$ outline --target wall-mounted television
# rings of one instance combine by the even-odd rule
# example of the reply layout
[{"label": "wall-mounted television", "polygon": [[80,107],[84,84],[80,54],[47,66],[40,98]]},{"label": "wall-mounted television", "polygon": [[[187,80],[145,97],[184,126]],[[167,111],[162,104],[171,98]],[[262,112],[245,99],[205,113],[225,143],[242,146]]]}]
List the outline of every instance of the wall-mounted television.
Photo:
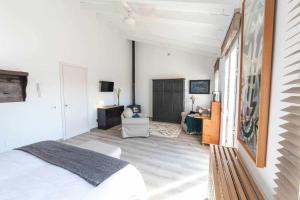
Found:
[{"label": "wall-mounted television", "polygon": [[113,92],[114,90],[114,82],[104,81],[100,81],[100,91],[103,92]]}]

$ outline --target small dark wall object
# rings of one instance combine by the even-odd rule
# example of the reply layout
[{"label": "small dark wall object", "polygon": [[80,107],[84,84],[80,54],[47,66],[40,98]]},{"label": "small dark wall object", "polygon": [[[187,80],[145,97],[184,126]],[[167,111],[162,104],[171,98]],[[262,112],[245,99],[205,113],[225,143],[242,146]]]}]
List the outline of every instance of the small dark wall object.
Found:
[{"label": "small dark wall object", "polygon": [[104,81],[100,81],[100,92],[113,92],[114,90],[114,82]]},{"label": "small dark wall object", "polygon": [[0,103],[13,102],[22,102],[26,100],[26,88],[28,80],[28,73],[24,72],[10,71],[4,70],[0,70]]},{"label": "small dark wall object", "polygon": [[189,90],[190,88],[189,93],[192,94],[210,94],[210,80],[190,80],[190,85]]}]

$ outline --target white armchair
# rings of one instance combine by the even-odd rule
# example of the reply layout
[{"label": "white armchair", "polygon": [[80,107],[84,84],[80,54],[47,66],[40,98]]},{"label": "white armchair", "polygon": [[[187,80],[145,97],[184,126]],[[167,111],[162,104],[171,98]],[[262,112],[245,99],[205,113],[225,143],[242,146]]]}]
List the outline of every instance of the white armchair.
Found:
[{"label": "white armchair", "polygon": [[187,112],[181,112],[181,118],[182,116],[181,122],[181,126],[184,132],[187,133],[187,125],[185,124],[185,120],[187,116],[189,113]]},{"label": "white armchair", "polygon": [[133,115],[132,111],[130,108],[126,108],[122,114],[121,116],[122,120],[122,136],[123,138],[136,137],[149,137],[149,118],[147,117],[134,118],[132,117]]}]

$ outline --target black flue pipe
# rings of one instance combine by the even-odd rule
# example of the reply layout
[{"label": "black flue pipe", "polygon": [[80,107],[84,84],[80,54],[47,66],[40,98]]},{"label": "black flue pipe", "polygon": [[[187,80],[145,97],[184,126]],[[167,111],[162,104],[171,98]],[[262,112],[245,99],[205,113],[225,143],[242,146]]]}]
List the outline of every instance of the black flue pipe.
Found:
[{"label": "black flue pipe", "polygon": [[132,41],[132,105],[135,105],[135,41]]}]

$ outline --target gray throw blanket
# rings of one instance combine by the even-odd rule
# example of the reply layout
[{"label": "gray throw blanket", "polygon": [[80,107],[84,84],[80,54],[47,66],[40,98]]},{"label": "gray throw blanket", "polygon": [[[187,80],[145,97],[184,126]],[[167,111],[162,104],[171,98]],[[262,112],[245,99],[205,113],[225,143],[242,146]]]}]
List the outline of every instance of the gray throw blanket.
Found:
[{"label": "gray throw blanket", "polygon": [[44,141],[25,146],[15,149],[26,152],[35,156],[49,163],[65,169],[73,173],[78,175],[94,186],[96,186],[100,184],[112,175],[117,172],[121,169],[125,167],[128,163],[124,161],[92,151],[65,144],[59,142],[51,141]]}]

